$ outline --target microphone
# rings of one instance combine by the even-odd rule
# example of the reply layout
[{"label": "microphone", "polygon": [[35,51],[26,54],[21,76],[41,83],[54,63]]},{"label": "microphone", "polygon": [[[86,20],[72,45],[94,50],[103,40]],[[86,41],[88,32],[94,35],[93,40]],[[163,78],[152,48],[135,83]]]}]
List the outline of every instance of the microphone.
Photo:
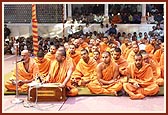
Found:
[{"label": "microphone", "polygon": [[20,62],[24,62],[24,59],[22,59],[20,60],[12,63],[15,64]]},{"label": "microphone", "polygon": [[21,62],[25,62],[24,61],[23,57],[21,60],[17,61],[17,63]]}]

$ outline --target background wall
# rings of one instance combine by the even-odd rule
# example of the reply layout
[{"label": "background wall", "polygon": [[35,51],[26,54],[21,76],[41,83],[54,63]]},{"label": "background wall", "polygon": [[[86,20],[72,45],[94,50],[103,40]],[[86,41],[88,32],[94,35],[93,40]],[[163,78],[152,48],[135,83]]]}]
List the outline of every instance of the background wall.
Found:
[{"label": "background wall", "polygon": [[[63,24],[61,23],[57,24],[38,24],[38,32],[39,36],[46,37],[51,37],[51,38],[56,36],[61,37],[62,37],[63,28]],[[135,32],[139,33],[137,32],[143,32],[141,33],[147,32],[147,33],[152,30],[152,26],[155,26],[155,24],[117,24],[117,27],[118,31],[122,33],[122,32],[131,33]],[[32,34],[32,28],[31,24],[7,24],[7,27],[10,28],[11,32],[11,37],[21,36],[26,37],[31,36]],[[100,24],[90,24],[90,26],[92,30],[93,31],[97,31],[100,26]],[[65,27],[65,36],[67,36],[67,31],[66,33],[67,28],[71,26],[72,25],[74,24],[66,24],[64,25]],[[75,24],[74,27],[76,28],[80,25],[85,26],[85,24]],[[162,26],[163,28],[163,25]]]}]

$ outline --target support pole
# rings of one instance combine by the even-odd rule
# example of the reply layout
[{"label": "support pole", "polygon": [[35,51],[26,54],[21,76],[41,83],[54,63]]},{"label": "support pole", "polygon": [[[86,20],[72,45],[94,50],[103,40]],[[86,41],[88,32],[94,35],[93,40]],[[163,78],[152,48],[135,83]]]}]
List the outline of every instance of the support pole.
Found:
[{"label": "support pole", "polygon": [[14,44],[16,51],[15,50],[16,55],[15,53],[16,57],[15,55],[16,59],[15,57],[16,61],[16,93],[14,101],[13,99],[12,102],[12,103],[17,104],[24,102],[23,101],[23,100],[18,98],[19,93],[18,92],[18,68],[17,63],[18,49],[19,43],[16,43],[16,40]]}]

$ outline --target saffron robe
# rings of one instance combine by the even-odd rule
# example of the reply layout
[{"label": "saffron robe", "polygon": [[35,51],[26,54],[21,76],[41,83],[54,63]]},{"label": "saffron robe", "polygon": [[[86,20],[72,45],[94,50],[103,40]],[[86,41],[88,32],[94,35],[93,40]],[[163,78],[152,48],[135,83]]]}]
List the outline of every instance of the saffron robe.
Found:
[{"label": "saffron robe", "polygon": [[[16,67],[14,68],[12,77],[10,77],[8,81],[5,83],[5,87],[9,90],[14,91],[16,90],[16,85],[13,85],[11,80],[14,79],[12,80],[16,80],[16,75],[18,75],[18,81],[20,80],[25,81],[34,80],[36,76],[39,72],[38,66],[32,58],[30,58],[29,63],[29,67],[27,72],[24,66],[23,62],[21,62],[17,63],[17,70],[18,70],[16,74]],[[25,92],[28,90],[28,84],[26,83],[20,86],[18,86],[18,91]]]},{"label": "saffron robe", "polygon": [[50,60],[49,60],[45,58],[42,59],[42,62],[39,62],[38,58],[36,56],[34,59],[37,65],[38,65],[39,71],[38,75],[45,76],[47,76],[49,72],[50,64]]},{"label": "saffron robe", "polygon": [[76,66],[75,71],[72,73],[71,78],[72,79],[76,79],[79,81],[77,81],[79,86],[80,86],[82,81],[87,81],[92,80],[91,74],[92,75],[97,65],[97,62],[92,58],[90,58],[88,62],[89,63],[85,63],[83,59],[80,59],[80,60]]},{"label": "saffron robe", "polygon": [[126,92],[130,97],[132,99],[141,99],[145,97],[145,96],[149,96],[157,94],[159,91],[159,86],[154,82],[153,78],[153,74],[152,69],[149,64],[143,63],[143,65],[141,69],[139,70],[136,68],[135,63],[131,63],[131,65],[130,63],[127,69],[129,74],[130,74],[130,78],[128,83],[123,83],[123,87]]},{"label": "saffron robe", "polygon": [[[94,76],[96,76],[92,78],[94,78],[88,85],[88,87],[90,91],[91,92],[95,94],[114,94],[122,89],[122,84],[118,79],[118,81],[108,85],[104,85],[98,81],[97,76],[96,70],[93,75]],[[109,66],[103,70],[102,71],[102,78],[100,78],[106,81],[109,81],[113,79],[114,73],[116,70],[116,66],[118,66],[116,63],[111,61]]]}]

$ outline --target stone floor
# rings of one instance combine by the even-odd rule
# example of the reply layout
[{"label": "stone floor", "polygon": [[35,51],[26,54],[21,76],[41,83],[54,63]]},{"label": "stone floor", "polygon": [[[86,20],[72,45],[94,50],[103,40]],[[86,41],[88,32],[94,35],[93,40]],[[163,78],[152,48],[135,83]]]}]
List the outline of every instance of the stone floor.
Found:
[{"label": "stone floor", "polygon": [[13,104],[12,102],[16,99],[14,95],[6,95],[3,97],[3,101],[2,112],[7,113],[32,113],[30,112],[37,113],[42,113],[40,112],[47,113],[59,113],[63,112],[74,113],[93,113],[91,112],[98,113],[147,113],[164,113],[166,110],[166,104],[165,106],[166,101],[164,101],[164,96],[148,97],[145,98],[141,100],[132,100],[125,96],[114,97],[108,96],[84,96],[70,97],[69,96],[65,102],[38,102],[36,103],[27,101],[27,96],[25,95],[21,95],[16,98],[22,100],[25,102],[18,104]]}]

